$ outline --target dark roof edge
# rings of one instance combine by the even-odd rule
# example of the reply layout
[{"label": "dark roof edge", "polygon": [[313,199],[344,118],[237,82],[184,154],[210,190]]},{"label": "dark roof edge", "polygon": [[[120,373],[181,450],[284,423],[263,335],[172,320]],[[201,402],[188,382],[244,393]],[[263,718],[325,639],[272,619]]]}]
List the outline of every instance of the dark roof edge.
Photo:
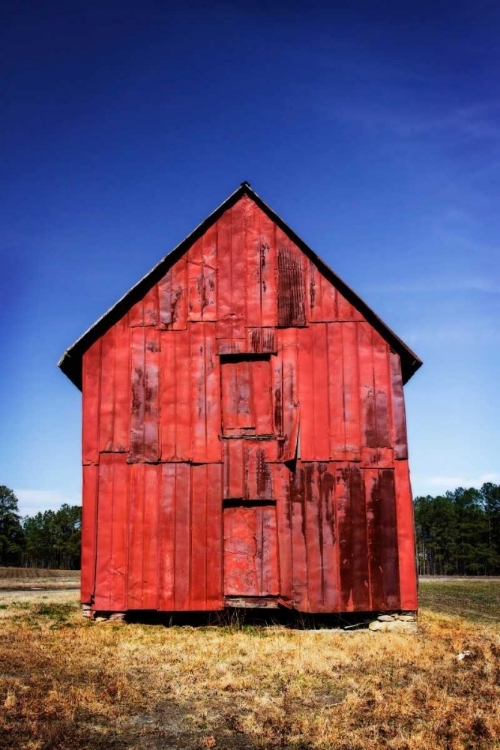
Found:
[{"label": "dark roof edge", "polygon": [[306,255],[314,261],[320,270],[364,316],[400,356],[404,384],[423,363],[416,355],[333,270],[328,267],[324,262],[255,192],[248,182],[244,182],[182,241],[130,289],[88,329],[65,351],[57,365],[62,371],[80,391],[82,387],[82,357],[89,347],[128,311],[164,274],[165,265],[174,263],[221,215],[244,195],[251,197],[254,201]]}]

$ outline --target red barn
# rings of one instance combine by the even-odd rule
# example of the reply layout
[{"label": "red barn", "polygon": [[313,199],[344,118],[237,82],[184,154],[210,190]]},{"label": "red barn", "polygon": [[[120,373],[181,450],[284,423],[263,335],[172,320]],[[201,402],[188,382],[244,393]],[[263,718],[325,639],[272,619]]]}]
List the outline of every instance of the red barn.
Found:
[{"label": "red barn", "polygon": [[65,352],[58,366],[83,393],[83,520],[81,601],[95,611],[122,612],[129,610],[191,611],[218,610],[228,606],[280,606],[313,613],[417,610],[414,535],[403,387],[422,362],[331,269],[256,194],[245,182],[233,194]]}]

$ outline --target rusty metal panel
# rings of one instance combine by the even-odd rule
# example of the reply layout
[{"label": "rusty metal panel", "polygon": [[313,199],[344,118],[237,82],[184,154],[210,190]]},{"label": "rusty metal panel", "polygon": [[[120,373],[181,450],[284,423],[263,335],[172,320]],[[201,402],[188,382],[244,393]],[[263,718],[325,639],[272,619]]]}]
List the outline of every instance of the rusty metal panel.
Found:
[{"label": "rusty metal panel", "polygon": [[101,339],[101,384],[99,430],[99,451],[113,451],[114,396],[114,391],[115,385],[114,376],[115,354],[116,350],[115,341],[115,331],[116,327],[112,327]]},{"label": "rusty metal panel", "polygon": [[293,564],[292,571],[292,585],[294,605],[299,611],[310,612],[308,586],[307,563],[306,525],[305,510],[305,473],[303,467],[299,465],[291,475],[290,480],[290,496]]},{"label": "rusty metal panel", "polygon": [[395,459],[408,459],[408,452],[406,422],[405,405],[404,401],[403,386],[401,371],[400,358],[397,353],[390,351],[389,355],[390,361],[390,370],[392,401],[392,439],[394,447],[394,455]]},{"label": "rusty metal panel", "polygon": [[279,569],[279,583],[280,603],[288,608],[293,608],[295,605],[293,587],[293,562],[294,556],[292,534],[292,514],[290,484],[291,472],[289,468],[283,464],[277,464],[272,467],[273,495],[276,501]]},{"label": "rusty metal panel", "polygon": [[128,563],[127,516],[129,473],[125,454],[101,454],[99,469],[98,526],[96,558],[96,581],[94,605],[96,610],[111,611],[124,611],[127,607],[127,597],[126,586]]},{"label": "rusty metal panel", "polygon": [[187,324],[187,257],[182,257],[175,263],[168,270],[164,276],[158,283],[159,309],[160,323],[162,327],[171,330],[182,330],[186,328]]},{"label": "rusty metal panel", "polygon": [[127,318],[123,318],[101,338],[101,378],[100,401],[99,430],[99,452],[127,452],[129,448],[129,432],[130,398],[131,394],[130,383],[130,331]]},{"label": "rusty metal panel", "polygon": [[223,446],[224,466],[223,495],[224,499],[238,499],[244,497],[244,469],[243,446],[243,440],[239,439],[226,439]]},{"label": "rusty metal panel", "polygon": [[128,521],[130,529],[128,551],[128,609],[158,609],[158,595],[158,518],[159,496],[159,466],[150,464],[140,463],[130,466],[129,471],[130,492]]},{"label": "rusty metal panel", "polygon": [[367,324],[357,324],[358,338],[359,378],[361,406],[361,429],[362,445],[370,448],[374,448],[378,447],[375,417],[375,393],[373,363],[372,328]]},{"label": "rusty metal panel", "polygon": [[213,226],[191,246],[188,253],[188,321],[215,321],[217,317],[217,228]]},{"label": "rusty metal panel", "polygon": [[132,400],[131,411],[130,460],[142,460],[144,451],[144,420],[145,416],[144,397],[145,337],[145,330],[141,327],[131,329],[131,378]]},{"label": "rusty metal panel", "polygon": [[351,463],[342,473],[339,491],[337,495],[338,521],[338,535],[341,559],[340,572],[342,611],[369,611],[370,607],[369,575],[368,566],[368,546],[366,522],[366,509],[363,476],[362,471],[357,464]]},{"label": "rusty metal panel", "polygon": [[128,318],[130,327],[140,327],[144,325],[144,301],[145,300],[141,299],[133,305],[130,309],[128,313]]},{"label": "rusty metal panel", "polygon": [[245,324],[259,331],[262,325],[261,296],[261,256],[260,211],[253,201],[248,200],[244,202],[245,239],[246,271],[247,277],[245,286],[246,292],[246,307]]},{"label": "rusty metal panel", "polygon": [[319,507],[317,516],[319,527],[319,542],[321,557],[321,612],[335,612],[340,610],[340,593],[338,582],[339,559],[337,541],[335,504],[334,499],[334,464],[318,463],[315,468],[317,493],[316,498]]},{"label": "rusty metal panel", "polygon": [[397,528],[394,470],[380,469],[377,489],[380,500],[380,527],[376,533],[380,535],[381,543],[381,563],[384,580],[384,604],[386,609],[398,609],[400,605],[400,585],[399,562]]},{"label": "rusty metal panel", "polygon": [[350,539],[352,559],[351,564],[351,585],[352,607],[353,611],[367,611],[370,607],[370,602],[367,541],[366,512],[363,473],[355,464],[351,464],[349,482],[350,504],[351,515],[350,520]]},{"label": "rusty metal panel", "polygon": [[245,224],[245,199],[235,203],[231,210],[231,261],[230,276],[232,303],[231,302],[232,334],[232,339],[245,339],[246,307],[246,247]]},{"label": "rusty metal panel", "polygon": [[275,332],[275,328],[247,328],[247,332],[246,351],[250,353],[277,353],[277,345]]},{"label": "rusty metal panel", "polygon": [[[241,302],[236,304],[234,297],[234,284],[239,272],[241,276],[242,269],[240,260],[235,273],[233,262],[233,249],[236,250],[238,243],[238,238],[234,238],[233,211],[228,211],[217,221],[217,257],[218,279],[217,316],[216,338],[224,341],[224,346],[218,350],[222,352],[240,351],[245,339],[244,318],[241,313]],[[242,237],[242,220],[238,236]],[[244,341],[238,344],[234,342],[239,339]],[[239,292],[240,299],[244,296]],[[239,290],[245,287],[243,283]],[[241,285],[242,279],[238,279]]]},{"label": "rusty metal panel", "polygon": [[[298,399],[303,417],[300,432],[300,456],[303,461],[315,461],[315,442],[316,428],[314,410],[314,371],[315,367],[310,328],[298,331],[298,360],[297,365]],[[284,405],[284,420],[287,411]],[[326,402],[323,408],[327,408]]]},{"label": "rusty metal panel", "polygon": [[268,441],[263,441],[243,440],[244,469],[244,492],[243,497],[247,500],[268,500],[273,498],[273,493],[271,467],[267,459],[265,446]]},{"label": "rusty metal panel", "polygon": [[302,611],[317,612],[334,612],[340,610],[339,558],[336,524],[336,499],[334,493],[336,485],[336,464],[299,462],[294,472],[281,465],[273,466],[274,486],[277,503],[280,559],[280,595],[284,606],[293,606]]},{"label": "rusty metal panel", "polygon": [[233,507],[224,509],[224,596],[278,596],[279,588],[276,519],[276,511],[274,506],[264,507]]},{"label": "rusty metal panel", "polygon": [[[327,327],[325,323],[318,323],[310,326],[311,346],[313,357],[311,376],[313,381],[313,407],[315,432],[314,439],[314,461],[327,461],[330,456],[330,442],[329,438],[330,424],[330,415],[329,382],[330,376],[328,368],[328,348]],[[300,334],[304,333],[306,329],[301,329]]]},{"label": "rusty metal panel", "polygon": [[132,353],[131,380],[132,398],[130,432],[129,462],[146,461],[156,462],[159,458],[159,410],[158,406],[159,386],[159,364],[160,336],[159,331],[151,328],[131,328],[131,347]]},{"label": "rusty metal panel", "polygon": [[360,456],[361,437],[360,428],[361,424],[360,407],[360,395],[358,353],[358,325],[351,322],[342,324],[343,373],[344,395],[344,415],[346,450],[346,460],[359,460]]},{"label": "rusty metal panel", "polygon": [[130,330],[126,316],[115,325],[115,347],[116,345],[114,368],[114,415],[112,449],[118,452],[128,452],[130,444],[130,423],[131,401],[130,372]]},{"label": "rusty metal panel", "polygon": [[160,587],[159,594],[159,609],[166,611],[194,611],[220,609],[222,605],[222,499],[221,464],[208,464],[170,463],[159,467],[161,474],[160,505],[158,521],[159,537],[158,542]]},{"label": "rusty metal panel", "polygon": [[272,374],[272,408],[273,426],[274,434],[283,439],[284,434],[283,415],[283,353],[284,351],[282,337],[282,331],[277,331],[276,335],[278,343],[278,352],[277,356],[272,358],[271,362]]},{"label": "rusty metal panel", "polygon": [[224,474],[223,495],[224,499],[268,500],[273,498],[272,477],[270,463],[276,460],[277,452],[275,440],[266,440],[238,439],[232,438],[224,440]]},{"label": "rusty metal panel", "polygon": [[[247,326],[257,329],[264,327],[274,327],[276,323],[277,300],[276,295],[276,260],[275,225],[253,201],[245,198],[241,202],[244,222],[246,269],[246,282],[243,289],[246,299],[245,321]],[[249,350],[262,351],[256,348]]]},{"label": "rusty metal panel", "polygon": [[390,429],[392,420],[391,387],[391,382],[389,364],[389,348],[387,344],[377,332],[373,330],[372,337],[373,364],[374,372],[375,408],[375,415],[377,442],[378,448],[392,448],[392,438]]},{"label": "rusty metal panel", "polygon": [[153,285],[149,291],[145,294],[143,302],[144,326],[156,326],[160,323],[159,303],[158,285]]},{"label": "rusty metal panel", "polygon": [[175,611],[175,526],[177,490],[176,483],[177,468],[180,464],[174,463],[162,463],[159,468],[161,475],[161,484],[159,496],[158,523],[158,553],[159,557],[158,574],[158,609],[165,611]]},{"label": "rusty metal panel", "polygon": [[215,350],[215,323],[203,322],[190,325],[190,357],[189,366],[191,382],[191,459],[196,463],[213,463],[222,461],[222,453],[221,444],[218,438],[221,428],[220,363]]},{"label": "rusty metal panel", "polygon": [[334,478],[329,463],[305,464],[306,491],[306,516],[308,548],[308,563],[309,607],[312,612],[330,612],[339,610],[340,601],[337,578],[338,554],[336,544],[335,521],[335,509],[333,493]]},{"label": "rusty metal panel", "polygon": [[[221,398],[220,383],[221,379],[220,370],[220,361],[216,354],[215,324],[203,322],[204,334],[205,378],[206,420],[206,448],[204,461],[208,463],[220,462],[222,458],[222,447],[218,437],[221,430]],[[193,452],[193,460],[196,460],[196,452]]]},{"label": "rusty metal panel", "polygon": [[309,260],[306,267],[307,272],[306,283],[306,313],[308,322],[332,322],[338,320],[337,305],[337,290],[321,273],[313,261]]},{"label": "rusty metal panel", "polygon": [[305,256],[295,247],[281,230],[276,228],[276,240],[278,248],[277,264],[278,268],[278,288],[277,292],[278,302],[278,327],[306,326],[305,303],[305,285],[304,272]]},{"label": "rusty metal panel", "polygon": [[[223,605],[223,529],[222,506],[222,466],[218,464],[209,464],[204,467],[206,472],[205,487],[207,510],[207,523],[205,531],[207,581],[206,582],[206,595],[204,609],[211,610],[221,609]],[[197,571],[193,570],[192,575],[196,575]]]},{"label": "rusty metal panel", "polygon": [[400,605],[399,586],[398,538],[397,533],[394,482],[394,470],[373,469],[364,471],[366,496],[369,563],[371,606],[372,610],[398,609]]},{"label": "rusty metal panel", "polygon": [[381,521],[381,499],[379,491],[379,471],[375,469],[366,469],[364,473],[366,500],[368,547],[369,561],[369,580],[371,609],[385,609],[384,584],[384,573],[382,565],[382,544]]},{"label": "rusty metal panel", "polygon": [[190,525],[191,517],[191,465],[181,463],[176,465],[175,513],[174,520],[174,537],[175,541],[174,556],[174,609],[181,611],[190,611],[190,555],[191,529]]},{"label": "rusty metal panel", "polygon": [[307,561],[308,608],[311,611],[323,611],[324,604],[325,570],[323,566],[323,538],[324,528],[320,514],[319,491],[314,473],[315,467],[314,463],[305,463],[304,468],[304,513]]},{"label": "rusty metal panel", "polygon": [[191,491],[192,495],[190,524],[191,534],[190,546],[184,553],[189,556],[190,578],[190,600],[189,609],[194,610],[202,610],[206,608],[207,594],[207,575],[209,563],[206,544],[208,520],[207,495],[207,464],[191,466]]},{"label": "rusty metal panel", "polygon": [[[269,358],[265,355],[261,358],[246,358],[243,354],[241,358],[221,362],[222,404],[222,419],[224,435],[252,434],[263,436],[268,436],[273,434],[271,407],[271,367]],[[220,398],[219,394],[214,393],[214,398]]]},{"label": "rusty metal panel", "polygon": [[217,321],[217,229],[215,225],[211,225],[207,230],[203,236],[203,288],[202,311],[202,317],[204,321]]},{"label": "rusty metal panel", "polygon": [[221,364],[222,402],[222,418],[224,434],[228,435],[234,431],[238,434],[243,434],[245,430],[255,431],[255,415],[253,409],[250,367],[252,363],[247,360],[238,360],[236,361],[228,361]]},{"label": "rusty metal panel", "polygon": [[330,322],[327,326],[327,339],[326,350],[328,374],[328,388],[329,422],[328,432],[329,444],[329,455],[331,459],[341,461],[346,459],[346,444],[344,402],[344,379],[342,329],[342,324]]},{"label": "rusty metal panel", "polygon": [[374,467],[385,468],[393,468],[394,462],[394,451],[390,448],[376,448],[361,446],[361,464],[363,468],[370,468]]},{"label": "rusty metal panel", "polygon": [[191,437],[192,402],[191,393],[191,378],[189,374],[191,360],[190,333],[189,329],[175,332],[166,331],[161,333],[160,388],[160,412],[161,461],[190,461],[192,456]]},{"label": "rusty metal panel", "polygon": [[158,330],[146,329],[145,336],[144,389],[143,393],[144,403],[144,439],[143,456],[145,461],[157,462],[159,458],[159,368],[160,336]]},{"label": "rusty metal panel", "polygon": [[276,326],[278,321],[277,317],[278,313],[277,294],[277,259],[276,226],[264,212],[260,211],[259,219],[260,237],[260,286],[261,308],[261,324],[263,327],[270,326]]},{"label": "rusty metal panel", "polygon": [[365,320],[360,312],[350,303],[346,299],[338,290],[336,297],[337,307],[337,319],[341,321],[348,321],[352,320],[361,322]]},{"label": "rusty metal panel", "polygon": [[252,395],[252,403],[255,419],[255,434],[261,436],[273,434],[271,403],[271,365],[270,361],[267,357],[266,359],[257,359],[251,362],[250,372]]},{"label": "rusty metal panel", "polygon": [[284,329],[278,332],[281,345],[281,363],[276,362],[273,383],[275,422],[281,421],[281,429],[280,434],[284,437],[283,450],[283,461],[288,456],[292,459],[297,451],[297,441],[299,440],[300,424],[299,364],[299,345],[298,330],[293,329]]},{"label": "rusty metal panel", "polygon": [[415,557],[415,532],[414,528],[412,494],[408,462],[404,460],[396,460],[394,469],[395,477],[396,511],[400,578],[400,607],[405,610],[416,610],[418,605],[416,564]]},{"label": "rusty metal panel", "polygon": [[231,342],[235,340],[245,341],[246,258],[245,237],[244,204],[240,200],[234,207],[225,213],[217,223],[218,286],[218,293],[217,338]]},{"label": "rusty metal panel", "polygon": [[201,237],[188,249],[188,321],[202,321],[205,295],[203,252],[203,238]]},{"label": "rusty metal panel", "polygon": [[101,339],[99,339],[88,349],[83,358],[82,399],[83,424],[82,435],[82,463],[86,465],[91,463],[97,464],[99,459],[99,439],[100,405]]},{"label": "rusty metal panel", "polygon": [[83,466],[82,507],[81,548],[81,603],[91,603],[95,587],[95,571],[96,549],[97,521],[98,483],[99,467],[94,464]]},{"label": "rusty metal panel", "polygon": [[299,343],[299,400],[303,417],[300,432],[300,453],[303,461],[327,461],[330,457],[330,442],[329,438],[330,414],[327,326],[322,323],[313,324],[308,328],[300,329],[298,333]]}]

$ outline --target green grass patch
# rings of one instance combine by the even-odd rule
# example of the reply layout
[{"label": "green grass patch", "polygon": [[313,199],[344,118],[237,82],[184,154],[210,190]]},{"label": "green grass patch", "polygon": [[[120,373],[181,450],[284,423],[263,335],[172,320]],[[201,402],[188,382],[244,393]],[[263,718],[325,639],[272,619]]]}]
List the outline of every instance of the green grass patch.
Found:
[{"label": "green grass patch", "polygon": [[478,622],[500,622],[500,580],[486,581],[482,580],[478,581],[471,580],[449,581],[438,580],[421,582],[419,586],[419,606],[436,612],[460,616]]}]

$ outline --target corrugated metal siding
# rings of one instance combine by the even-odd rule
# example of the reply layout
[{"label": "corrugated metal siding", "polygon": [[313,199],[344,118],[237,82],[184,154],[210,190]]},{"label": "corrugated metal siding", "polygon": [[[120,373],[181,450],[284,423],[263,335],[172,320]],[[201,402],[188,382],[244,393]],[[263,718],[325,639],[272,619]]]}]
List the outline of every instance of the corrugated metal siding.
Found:
[{"label": "corrugated metal siding", "polygon": [[[110,330],[85,353],[83,363],[83,426],[84,502],[82,557],[82,599],[103,610],[143,609],[196,610],[223,608],[225,595],[277,596],[282,604],[311,612],[416,609],[413,525],[403,393],[399,356],[250,198],[244,197],[223,215]],[[247,570],[242,563],[253,549],[258,558]],[[254,528],[253,543],[241,530]]]}]

